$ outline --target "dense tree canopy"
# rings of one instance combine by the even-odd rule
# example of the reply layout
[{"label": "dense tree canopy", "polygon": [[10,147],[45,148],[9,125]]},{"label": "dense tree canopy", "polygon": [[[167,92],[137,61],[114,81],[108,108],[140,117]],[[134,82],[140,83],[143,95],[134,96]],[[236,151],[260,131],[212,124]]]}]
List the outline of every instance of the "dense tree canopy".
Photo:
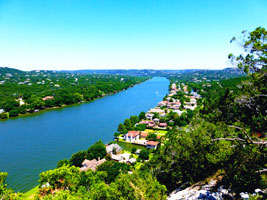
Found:
[{"label": "dense tree canopy", "polygon": [[148,77],[138,77],[118,75],[100,75],[68,73],[49,71],[31,71],[27,72],[9,68],[0,68],[0,109],[4,109],[5,112],[9,112],[12,110],[10,117],[29,112],[33,112],[37,110],[53,107],[59,107],[63,105],[68,105],[92,100],[99,97],[114,93],[132,86],[148,79]]}]

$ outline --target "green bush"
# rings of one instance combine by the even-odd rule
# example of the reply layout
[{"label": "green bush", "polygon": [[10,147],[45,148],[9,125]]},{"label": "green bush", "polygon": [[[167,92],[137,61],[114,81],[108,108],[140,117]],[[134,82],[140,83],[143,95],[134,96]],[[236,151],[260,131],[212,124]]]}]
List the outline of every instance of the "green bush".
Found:
[{"label": "green bush", "polygon": [[12,110],[9,112],[9,116],[12,117],[18,116],[19,113],[18,110]]}]

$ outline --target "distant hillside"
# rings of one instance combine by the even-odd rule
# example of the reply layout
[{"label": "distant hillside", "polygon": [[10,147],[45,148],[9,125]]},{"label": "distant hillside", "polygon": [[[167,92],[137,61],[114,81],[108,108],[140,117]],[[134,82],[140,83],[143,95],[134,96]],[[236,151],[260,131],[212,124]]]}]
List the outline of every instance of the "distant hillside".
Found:
[{"label": "distant hillside", "polygon": [[227,75],[231,74],[231,76],[229,77],[244,75],[244,72],[240,71],[239,69],[233,68],[224,68],[226,69],[218,70],[197,69],[193,69],[173,70],[162,70],[144,69],[140,70],[136,69],[126,70],[119,69],[109,70],[93,70],[88,69],[82,70],[72,70],[70,71],[66,70],[62,70],[61,72],[67,73],[71,73],[92,74],[107,74],[120,75],[141,76],[169,76],[179,74],[197,73],[202,74],[218,74],[223,75],[223,74]]}]

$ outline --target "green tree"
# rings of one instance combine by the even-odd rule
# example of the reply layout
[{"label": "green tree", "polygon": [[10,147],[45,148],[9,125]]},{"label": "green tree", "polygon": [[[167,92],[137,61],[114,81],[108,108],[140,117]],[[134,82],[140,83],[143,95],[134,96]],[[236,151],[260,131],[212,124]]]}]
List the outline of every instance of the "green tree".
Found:
[{"label": "green tree", "polygon": [[113,161],[107,161],[97,167],[97,171],[103,171],[107,172],[107,177],[105,179],[106,183],[110,183],[115,181],[116,177],[121,173],[128,173],[128,172],[130,169],[130,165],[128,165],[124,163],[120,163]]},{"label": "green tree", "polygon": [[132,126],[133,125],[134,125],[139,122],[139,117],[137,116],[131,116],[130,118]]},{"label": "green tree", "polygon": [[157,140],[157,135],[154,133],[149,134],[146,138],[146,140],[155,141]]},{"label": "green tree", "polygon": [[135,154],[137,150],[136,146],[135,148],[134,146],[131,151],[132,154]]},{"label": "green tree", "polygon": [[70,164],[68,160],[66,159],[58,161],[57,166],[57,168],[62,167],[64,165],[69,165]]},{"label": "green tree", "polygon": [[12,199],[13,200],[17,200],[22,199],[22,194],[18,193],[14,193],[12,189],[11,191],[10,187],[9,189],[5,183],[5,181],[7,177],[8,173],[4,172],[0,172],[0,199],[3,200],[8,200]]},{"label": "green tree", "polygon": [[149,158],[149,151],[146,149],[142,149],[139,154],[139,158],[142,160],[148,160]]},{"label": "green tree", "polygon": [[125,126],[121,123],[120,123],[118,127],[118,130],[116,130],[122,134],[128,133],[127,132],[127,130]]},{"label": "green tree", "polygon": [[79,168],[78,168],[74,166],[69,166],[63,165],[62,167],[47,171],[43,172],[38,176],[40,176],[39,183],[40,181],[40,185],[45,185],[43,184],[49,183],[51,187],[55,188],[54,189],[62,187],[64,188],[72,186],[78,183],[79,179]]},{"label": "green tree", "polygon": [[141,112],[139,115],[139,120],[142,120],[146,118],[145,116],[145,112]]},{"label": "green tree", "polygon": [[6,101],[3,105],[3,109],[7,112],[9,112],[11,110],[16,110],[19,106],[19,102],[18,102],[14,100],[10,100]]},{"label": "green tree", "polygon": [[85,98],[82,97],[84,96],[79,93],[74,93],[73,96],[74,102],[76,102],[76,103],[81,101]]},{"label": "green tree", "polygon": [[124,124],[125,127],[128,131],[132,129],[133,126],[130,119],[125,119]]},{"label": "green tree", "polygon": [[100,139],[99,141],[95,143],[95,144],[88,148],[87,153],[87,157],[89,160],[96,159],[100,158],[101,159],[105,157],[107,153],[106,150],[106,148],[104,144]]},{"label": "green tree", "polygon": [[27,101],[30,105],[29,104],[30,109],[35,110],[33,109],[38,109],[43,108],[41,107],[45,105],[45,104],[44,100],[43,102],[41,98],[36,96],[37,95],[32,95],[28,101]]},{"label": "green tree", "polygon": [[114,135],[114,137],[117,137],[121,134],[119,132],[115,132]]},{"label": "green tree", "polygon": [[133,130],[140,131],[144,131],[146,129],[147,125],[145,124],[137,124],[133,129]]},{"label": "green tree", "polygon": [[[233,54],[229,54],[228,58],[231,59],[231,60],[233,64],[238,66],[238,68],[242,69],[244,72],[249,73],[250,69],[252,72],[260,72],[267,69],[267,31],[264,29],[266,28],[258,27],[253,31],[252,32],[244,31],[242,32],[243,36],[243,40],[239,43],[243,48],[246,54],[245,55],[241,54],[238,56],[234,56]],[[236,37],[233,37],[231,41],[231,42],[236,41]]]},{"label": "green tree", "polygon": [[70,165],[73,165],[77,167],[81,167],[82,166],[82,162],[83,162],[87,155],[86,151],[80,151],[76,153],[72,155],[72,156],[69,161]]},{"label": "green tree", "polygon": [[8,118],[8,114],[6,113],[1,113],[0,115],[0,119],[4,119]]},{"label": "green tree", "polygon": [[18,110],[10,110],[9,113],[10,118],[11,117],[18,116],[19,113]]}]

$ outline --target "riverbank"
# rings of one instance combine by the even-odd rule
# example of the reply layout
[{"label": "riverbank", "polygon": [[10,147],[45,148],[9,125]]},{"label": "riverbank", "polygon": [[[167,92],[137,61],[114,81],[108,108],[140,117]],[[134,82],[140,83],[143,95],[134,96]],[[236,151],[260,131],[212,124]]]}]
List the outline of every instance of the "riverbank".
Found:
[{"label": "riverbank", "polygon": [[116,132],[118,124],[122,122],[131,115],[138,115],[141,111],[146,111],[155,106],[168,92],[169,81],[165,78],[155,77],[151,79],[119,93],[101,98],[89,103],[82,103],[77,106],[69,106],[53,110],[39,114],[38,113],[24,117],[17,118],[0,122],[0,152],[1,156],[0,161],[0,168],[9,174],[6,181],[7,185],[17,191],[25,192],[38,184],[39,174],[44,171],[55,168],[58,161],[66,158],[70,158],[73,153],[87,148],[100,139],[106,144],[113,140],[113,134]]},{"label": "riverbank", "polygon": [[48,111],[60,109],[65,109],[63,108],[75,106],[85,103],[89,103],[102,98],[113,95],[131,88],[135,86],[145,82],[151,79],[152,78],[149,78],[145,80],[125,88],[121,90],[115,91],[111,93],[102,95],[102,96],[97,97],[92,99],[93,100],[85,101],[81,101],[77,103],[71,104],[68,105],[64,104],[60,106],[48,107],[42,108],[37,111],[26,112],[25,114],[18,114],[18,116],[10,116],[9,113],[4,113],[2,114],[7,114],[7,118],[2,119],[0,116],[0,122],[3,121],[5,121],[11,119],[16,119],[16,118],[32,116],[36,115],[41,114]]},{"label": "riverbank", "polygon": [[[190,111],[194,110],[197,106],[191,104],[196,104],[197,94],[194,96],[188,93],[187,86],[184,86],[184,95],[190,100],[183,105],[188,108],[186,110],[182,109],[182,104],[179,100],[175,95],[177,92],[181,92],[182,88],[177,88],[176,84],[172,84],[172,88],[169,93],[166,97],[165,101],[158,102],[156,107],[150,109],[147,113],[143,113],[143,118],[140,112],[139,117],[135,116],[131,116],[131,118],[124,121],[124,125],[126,126],[126,121],[132,121],[132,126],[127,129],[128,133],[121,133],[120,140],[115,142],[124,150],[114,154],[111,151],[110,155],[110,159],[119,162],[124,162],[132,165],[136,169],[140,169],[144,162],[152,158],[158,146],[164,145],[164,141],[166,137],[166,134],[170,134],[169,131],[173,129],[175,125],[173,120],[173,116],[176,112],[176,119],[178,117],[177,113],[181,112],[185,114]],[[134,129],[141,125],[145,125],[144,131],[138,131]],[[154,126],[149,127],[152,122]],[[159,122],[164,119],[164,122]],[[130,138],[127,137],[132,134]],[[133,158],[130,161],[129,158]],[[160,125],[161,129],[158,128]],[[142,144],[138,142],[143,142]],[[120,130],[118,127],[118,131]]]}]

